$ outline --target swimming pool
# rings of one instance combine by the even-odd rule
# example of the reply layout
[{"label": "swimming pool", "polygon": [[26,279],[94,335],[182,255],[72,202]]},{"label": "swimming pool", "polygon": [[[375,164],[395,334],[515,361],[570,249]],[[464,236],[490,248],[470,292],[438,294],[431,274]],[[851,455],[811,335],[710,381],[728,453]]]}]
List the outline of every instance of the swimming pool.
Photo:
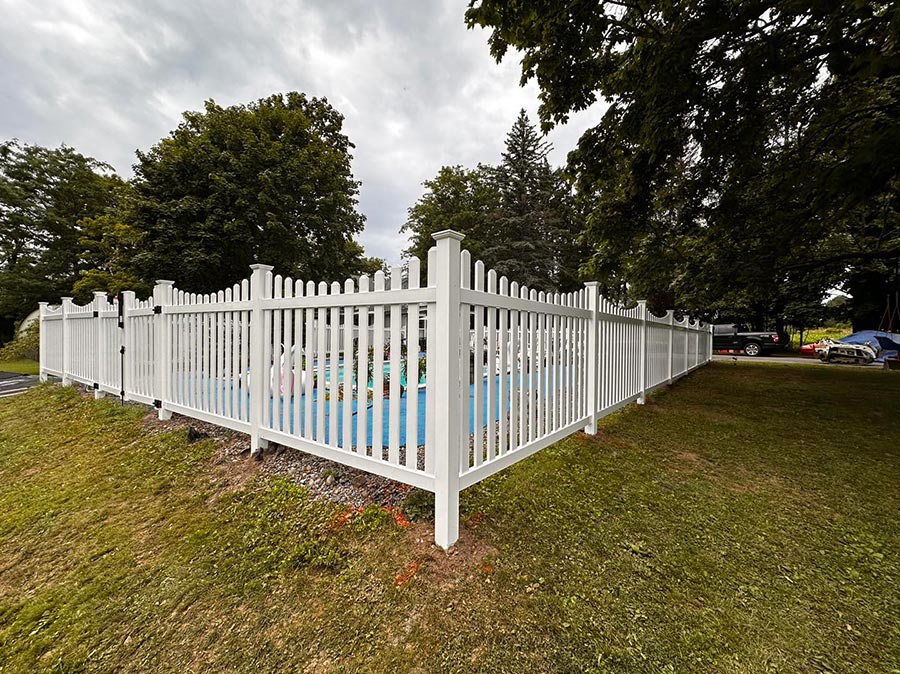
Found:
[{"label": "swimming pool", "polygon": [[[308,423],[313,430],[318,427],[318,388],[311,392],[311,410],[308,419],[306,412],[307,394],[303,393],[296,399],[290,394],[270,397],[267,419],[273,419],[272,428],[294,435],[303,435]],[[323,406],[325,437],[316,441],[334,445],[343,445],[343,430],[345,414],[351,415],[352,445],[357,446],[359,402],[355,395],[350,399],[336,400],[337,438],[333,443],[330,433],[332,407],[331,390],[326,387],[321,391],[327,396]],[[412,396],[416,395],[416,445],[425,444],[427,397],[427,390],[422,376],[422,383],[414,389],[405,388],[399,399],[399,446],[407,445],[407,410]],[[222,402],[231,398],[231,386],[224,381],[217,387],[214,382],[208,380],[204,397],[214,405],[217,396]],[[510,374],[494,376],[495,404],[494,421],[509,412],[509,404],[502,410],[500,404],[500,388],[504,387],[509,390]],[[390,427],[390,406],[386,398],[382,398],[381,425],[382,446],[388,447],[389,443]],[[366,446],[373,445],[374,402],[366,397],[362,410],[366,415]],[[468,430],[471,435],[475,432],[475,385],[470,383],[468,397]],[[490,375],[485,374],[482,378],[481,428],[485,427],[488,422],[487,381]],[[237,394],[245,411],[249,405],[249,395],[243,396]],[[529,381],[527,377],[523,380],[519,377],[517,389],[528,387]],[[545,375],[542,379],[545,396],[549,394],[548,379]],[[295,404],[299,413],[295,417]]]}]

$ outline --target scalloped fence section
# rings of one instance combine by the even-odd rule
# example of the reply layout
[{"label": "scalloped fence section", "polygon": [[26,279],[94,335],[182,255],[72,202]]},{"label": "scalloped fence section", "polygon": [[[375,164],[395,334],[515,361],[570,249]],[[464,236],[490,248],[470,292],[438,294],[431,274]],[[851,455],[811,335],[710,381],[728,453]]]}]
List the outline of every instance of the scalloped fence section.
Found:
[{"label": "scalloped fence section", "polygon": [[195,294],[176,289],[170,281],[158,281],[151,297],[141,300],[128,290],[113,299],[96,292],[91,303],[80,307],[65,297],[58,307],[40,304],[40,374],[91,387],[97,397],[108,394],[157,407],[160,420],[177,413],[248,434],[254,454],[273,441],[435,493],[435,541],[446,549],[458,539],[460,491],[577,431],[596,432],[598,419],[630,403],[644,403],[647,393],[684,375],[711,360],[711,326],[693,320],[649,314],[645,301],[627,309],[601,297],[596,282],[568,294],[538,292],[501,276],[461,249],[462,235],[447,230],[435,235],[436,245],[429,253],[425,279],[418,259],[376,274],[331,284],[279,276],[267,265],[252,265],[250,278],[216,293]]}]

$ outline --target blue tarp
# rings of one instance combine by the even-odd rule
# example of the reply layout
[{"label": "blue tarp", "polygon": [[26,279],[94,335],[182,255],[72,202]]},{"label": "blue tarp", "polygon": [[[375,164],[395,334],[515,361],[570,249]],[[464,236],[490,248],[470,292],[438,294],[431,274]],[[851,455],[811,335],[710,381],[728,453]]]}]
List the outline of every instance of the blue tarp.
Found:
[{"label": "blue tarp", "polygon": [[900,352],[900,334],[890,332],[871,330],[864,330],[852,334],[837,341],[846,343],[859,345],[868,343],[874,346],[876,344],[883,350],[876,362],[883,362],[885,358],[890,358],[897,357]]}]

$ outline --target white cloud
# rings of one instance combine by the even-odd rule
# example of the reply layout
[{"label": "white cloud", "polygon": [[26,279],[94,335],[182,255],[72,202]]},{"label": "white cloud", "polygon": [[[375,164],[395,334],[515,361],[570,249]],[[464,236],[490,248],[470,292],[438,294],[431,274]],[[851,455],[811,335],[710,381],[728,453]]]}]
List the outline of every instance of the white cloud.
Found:
[{"label": "white cloud", "polygon": [[[198,110],[209,97],[224,105],[253,101],[275,92],[294,90],[325,97],[346,116],[345,131],[355,145],[353,169],[361,183],[360,208],[368,220],[361,240],[368,253],[396,261],[406,242],[399,232],[409,206],[422,194],[421,183],[447,164],[497,163],[506,133],[522,107],[536,120],[537,87],[519,87],[519,65],[514,56],[497,65],[488,53],[486,30],[466,30],[463,18],[467,2],[422,3],[411,0],[379,3],[363,0],[344,2],[265,3],[168,0],[116,4],[95,0],[60,0],[44,2],[0,1],[0,97],[0,137],[53,146],[64,143],[113,165],[122,175],[130,176],[135,150],[148,148],[177,125],[184,110]],[[554,144],[553,163],[562,164],[583,130],[600,120],[598,108],[574,115],[567,126],[555,129],[547,138]]]}]

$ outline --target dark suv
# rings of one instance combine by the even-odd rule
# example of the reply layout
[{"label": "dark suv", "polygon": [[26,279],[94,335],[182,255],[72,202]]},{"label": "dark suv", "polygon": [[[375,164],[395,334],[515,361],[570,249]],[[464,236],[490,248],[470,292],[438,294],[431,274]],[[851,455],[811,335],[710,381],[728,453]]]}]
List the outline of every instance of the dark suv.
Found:
[{"label": "dark suv", "polygon": [[757,356],[785,349],[788,339],[774,331],[758,332],[747,331],[745,326],[737,324],[720,324],[713,327],[713,350],[738,350],[749,356]]}]

